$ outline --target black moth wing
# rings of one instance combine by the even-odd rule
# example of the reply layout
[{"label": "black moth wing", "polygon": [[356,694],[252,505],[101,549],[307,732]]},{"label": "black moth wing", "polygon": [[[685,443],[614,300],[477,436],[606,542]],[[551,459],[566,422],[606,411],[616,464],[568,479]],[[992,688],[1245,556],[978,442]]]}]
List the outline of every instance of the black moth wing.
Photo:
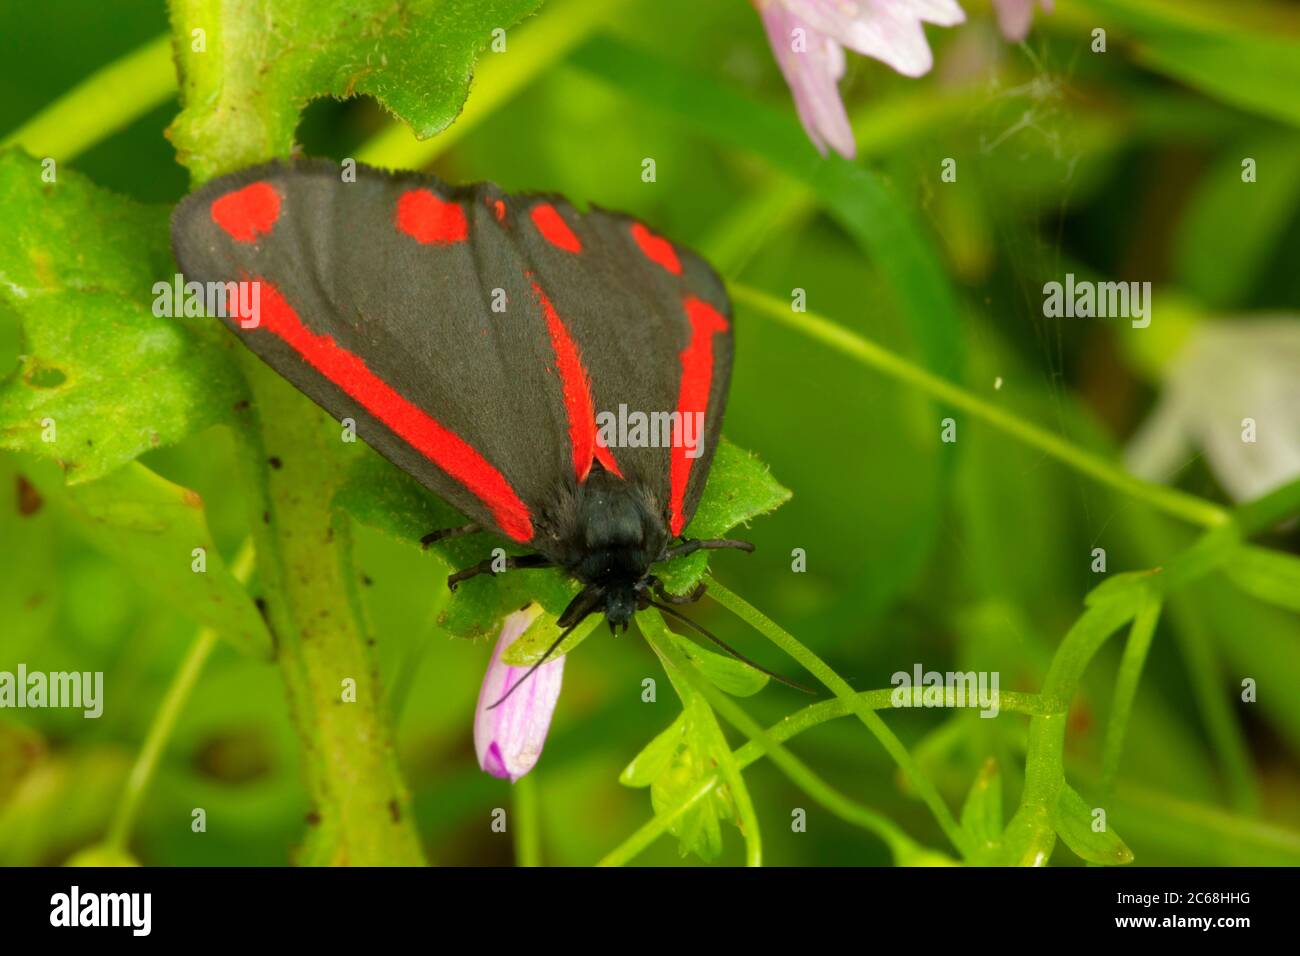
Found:
[{"label": "black moth wing", "polygon": [[[670,243],[671,258],[681,271],[675,272],[649,257],[632,232],[645,226],[629,216],[595,207],[579,214],[567,200],[547,195],[519,198],[524,205],[517,218],[526,220],[530,204],[543,200],[553,205],[581,243],[581,252],[576,255],[554,245],[525,221],[511,234],[531,268],[535,270],[560,316],[570,325],[589,372],[595,410],[618,416],[620,404],[630,413],[667,415],[680,409],[683,368],[682,355],[696,337],[684,306],[689,297],[704,301],[725,321],[725,327],[708,336],[711,361],[703,433],[697,436],[699,455],[691,459],[682,509],[683,522],[689,522],[702,494],[720,434],[729,386],[734,346],[731,309],[722,281],[703,259],[678,245]],[[670,449],[663,446],[661,431],[652,445],[622,445],[611,450],[625,478],[641,485],[665,514],[665,525],[669,526]]]},{"label": "black moth wing", "polygon": [[[335,417],[355,420],[358,436],[473,520],[508,537],[543,548],[552,533],[547,516],[560,500],[571,500],[577,483],[564,390],[538,292],[551,300],[585,362],[595,409],[674,410],[682,378],[679,354],[691,338],[681,299],[688,288],[726,312],[726,295],[707,264],[679,250],[681,275],[673,275],[646,257],[629,235],[633,220],[599,210],[580,216],[558,197],[508,197],[489,183],[453,189],[430,176],[357,167],[355,181],[346,181],[339,166],[325,160],[267,164],[215,180],[184,200],[173,214],[173,249],[187,282],[261,281],[263,315],[268,314],[268,295],[286,303],[300,327],[296,344],[268,326],[242,329],[237,316],[223,320],[256,354]],[[452,456],[463,465],[467,456],[501,480],[473,490],[394,426],[393,419],[423,414],[465,446]],[[464,235],[460,241],[428,241],[398,227],[400,201],[418,189],[462,210]],[[714,336],[716,357],[702,455],[692,462],[684,515],[693,514],[717,439],[730,365],[730,333]],[[267,184],[279,199],[274,221],[249,236],[217,222],[213,203],[256,184]],[[614,448],[625,478],[644,483],[650,499],[666,509],[669,495],[669,448]],[[542,234],[530,213],[537,204],[551,205],[582,244],[580,254],[559,248]]]},{"label": "black moth wing", "polygon": [[[528,504],[543,501],[568,463],[567,424],[562,403],[554,399],[555,380],[544,371],[553,361],[545,332],[532,321],[505,322],[489,308],[494,287],[502,285],[508,298],[525,302],[526,281],[508,244],[501,242],[492,212],[469,190],[452,190],[428,177],[358,168],[355,182],[344,182],[339,166],[320,160],[289,164],[273,163],[218,179],[181,202],[173,216],[173,249],[186,279],[202,282],[259,279],[273,286],[312,332],[329,337],[400,395],[473,447]],[[472,519],[489,528],[505,529],[482,499],[457,482],[267,328],[243,329],[234,317],[224,322],[274,369],[338,419],[354,419],[359,437]],[[472,242],[424,245],[396,228],[396,207],[401,195],[415,188],[428,189],[463,208]],[[269,183],[281,197],[278,217],[270,231],[253,242],[236,241],[213,219],[212,202],[254,183]]]}]

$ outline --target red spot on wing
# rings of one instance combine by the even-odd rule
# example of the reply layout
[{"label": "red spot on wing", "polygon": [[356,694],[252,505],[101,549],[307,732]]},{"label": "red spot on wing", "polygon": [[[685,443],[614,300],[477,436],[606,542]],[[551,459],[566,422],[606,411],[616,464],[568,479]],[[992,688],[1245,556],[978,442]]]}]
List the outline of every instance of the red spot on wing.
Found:
[{"label": "red spot on wing", "polygon": [[586,481],[593,460],[598,460],[605,469],[621,477],[621,473],[610,451],[599,442],[595,425],[595,416],[588,375],[579,351],[564,322],[541,287],[533,280],[532,287],[541,308],[556,359],[556,368],[560,374],[562,393],[569,424],[569,434],[576,476],[579,482]]},{"label": "red spot on wing", "polygon": [[646,257],[661,266],[669,272],[675,275],[681,275],[682,268],[672,244],[667,240],[649,231],[646,227],[639,223],[634,223],[630,230],[632,237]]},{"label": "red spot on wing", "polygon": [[423,244],[447,244],[464,241],[468,236],[468,224],[464,210],[457,203],[444,201],[427,189],[412,189],[402,194],[398,200],[396,212],[396,223],[399,230]]},{"label": "red spot on wing", "polygon": [[492,207],[495,217],[498,222],[503,222],[505,218],[506,208],[503,200],[497,199],[492,202]]},{"label": "red spot on wing", "polygon": [[418,452],[481,500],[487,507],[500,530],[517,542],[528,542],[534,534],[529,509],[501,473],[460,436],[445,427],[382,380],[358,356],[339,346],[331,336],[318,334],[306,327],[275,286],[260,278],[260,325],[290,347],[296,354]]},{"label": "red spot on wing", "polygon": [[249,243],[253,242],[260,236],[270,232],[279,216],[281,205],[281,196],[269,182],[258,181],[233,192],[223,195],[212,202],[210,210],[213,221],[236,241]]},{"label": "red spot on wing", "polygon": [[581,242],[551,203],[540,203],[531,209],[531,218],[542,236],[553,245],[567,252],[578,253],[582,248]]},{"label": "red spot on wing", "polygon": [[[680,430],[687,415],[706,412],[711,389],[714,364],[713,335],[728,330],[728,322],[713,306],[693,296],[688,296],[683,303],[691,328],[691,339],[680,355],[682,368],[677,409],[682,420],[675,426],[670,461],[670,531],[675,536],[681,534],[687,521],[683,512],[685,494],[694,460],[688,457]],[[703,441],[703,434],[696,434],[697,441]]]}]

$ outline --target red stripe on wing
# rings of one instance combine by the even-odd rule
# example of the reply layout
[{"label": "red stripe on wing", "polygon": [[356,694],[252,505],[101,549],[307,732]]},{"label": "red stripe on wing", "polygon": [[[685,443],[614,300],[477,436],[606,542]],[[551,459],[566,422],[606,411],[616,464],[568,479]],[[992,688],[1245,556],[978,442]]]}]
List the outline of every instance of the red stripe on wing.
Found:
[{"label": "red stripe on wing", "polygon": [[589,474],[593,460],[598,460],[605,469],[620,477],[621,473],[610,451],[598,441],[589,378],[578,348],[562,319],[541,287],[533,279],[532,288],[541,308],[556,359],[556,366],[561,378],[563,398],[569,423],[569,434],[576,477],[579,482],[584,482]]},{"label": "red stripe on wing", "polygon": [[417,451],[482,501],[503,533],[517,542],[528,542],[534,535],[529,510],[503,475],[457,434],[449,430],[404,397],[370,370],[361,358],[338,345],[331,336],[318,334],[305,327],[297,314],[272,283],[260,279],[260,325],[289,346],[301,358]]},{"label": "red stripe on wing", "polygon": [[[728,321],[709,303],[689,295],[683,303],[691,328],[691,339],[680,355],[682,368],[677,409],[680,419],[675,427],[670,459],[670,531],[675,536],[681,534],[686,522],[683,510],[686,489],[694,459],[687,457],[681,429],[687,415],[706,412],[711,389],[714,360],[712,339],[715,333],[727,331]],[[697,441],[703,440],[702,434],[696,434]]]}]

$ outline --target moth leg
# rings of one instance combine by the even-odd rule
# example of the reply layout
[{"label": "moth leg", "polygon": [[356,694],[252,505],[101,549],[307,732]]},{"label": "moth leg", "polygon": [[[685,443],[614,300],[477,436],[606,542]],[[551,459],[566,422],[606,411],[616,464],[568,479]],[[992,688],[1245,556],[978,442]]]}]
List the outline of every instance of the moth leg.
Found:
[{"label": "moth leg", "polygon": [[703,582],[699,582],[693,590],[683,595],[674,595],[666,591],[662,583],[655,581],[655,594],[663,603],[674,605],[682,605],[697,602],[706,593],[707,587]]},{"label": "moth leg", "polygon": [[483,530],[481,526],[474,521],[462,526],[436,530],[421,537],[420,542],[422,549],[427,550],[430,545],[439,541],[477,533]]},{"label": "moth leg", "polygon": [[[454,591],[461,582],[482,574],[497,574],[493,567],[496,559],[487,559],[470,567],[457,572],[449,576],[447,581],[449,589]],[[515,569],[542,568],[552,566],[553,562],[547,556],[540,553],[535,553],[514,557],[509,557],[504,560],[505,570]]]},{"label": "moth leg", "polygon": [[667,560],[692,554],[700,550],[737,549],[752,553],[754,549],[753,543],[729,539],[694,539],[684,541],[676,547],[666,550],[661,560]]}]

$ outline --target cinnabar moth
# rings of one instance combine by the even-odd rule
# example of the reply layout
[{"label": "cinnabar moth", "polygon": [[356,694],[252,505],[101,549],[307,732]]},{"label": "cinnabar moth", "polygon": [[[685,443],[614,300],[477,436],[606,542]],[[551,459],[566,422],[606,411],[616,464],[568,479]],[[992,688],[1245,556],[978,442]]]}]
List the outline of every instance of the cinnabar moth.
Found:
[{"label": "cinnabar moth", "polygon": [[[245,345],[337,419],[352,418],[365,441],[472,520],[467,526],[427,535],[424,541],[486,529],[534,551],[508,561],[511,568],[560,567],[584,586],[559,619],[563,636],[590,613],[603,611],[612,630],[665,594],[650,567],[700,549],[751,546],[733,540],[679,540],[699,502],[717,443],[726,400],[733,350],[731,309],[722,284],[708,264],[627,216],[598,209],[580,213],[558,195],[507,195],[490,183],[453,188],[428,175],[357,167],[353,178],[331,161],[303,160],[255,167],[214,180],[179,203],[172,220],[173,251],[187,281],[258,282],[260,315],[223,317]],[[644,411],[704,415],[696,458],[675,433],[670,447],[603,447],[595,414],[621,407]],[[449,585],[493,569],[487,561],[450,576]]]}]

